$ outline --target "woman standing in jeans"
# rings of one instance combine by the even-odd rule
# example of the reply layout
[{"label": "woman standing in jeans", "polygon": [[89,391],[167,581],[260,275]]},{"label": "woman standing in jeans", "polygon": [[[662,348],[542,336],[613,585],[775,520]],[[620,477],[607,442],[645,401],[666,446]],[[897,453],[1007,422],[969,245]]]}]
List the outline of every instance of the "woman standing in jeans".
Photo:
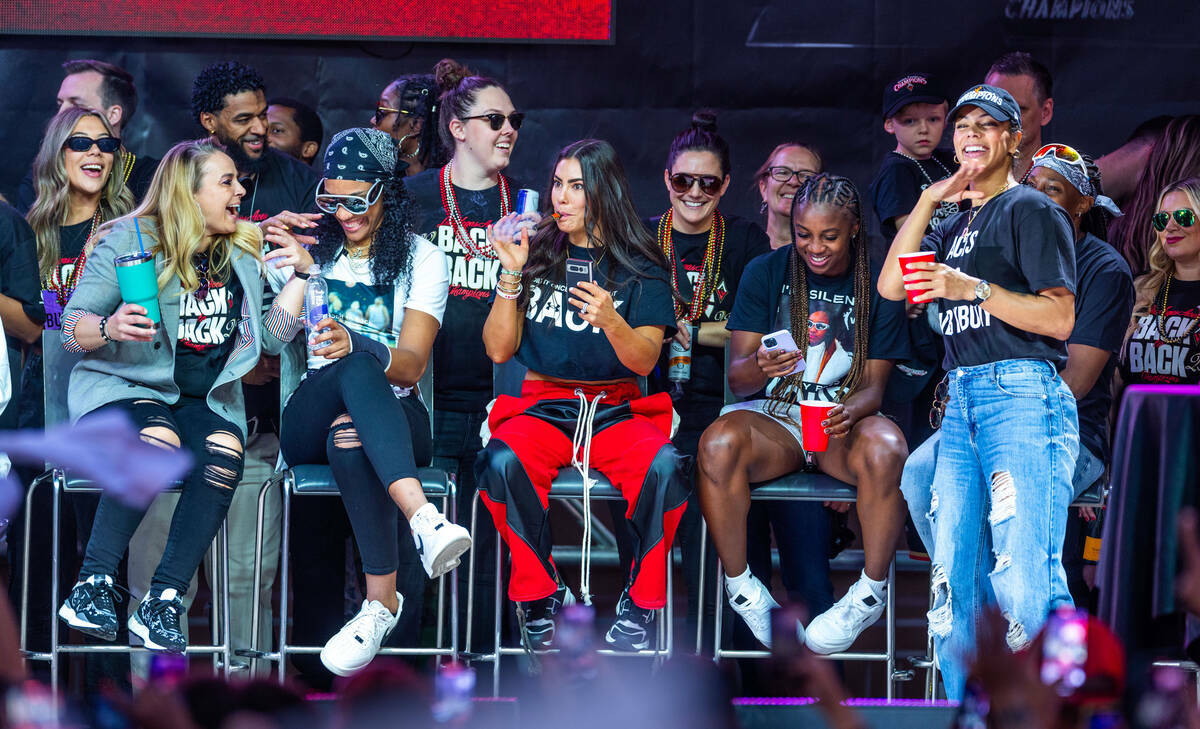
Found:
[{"label": "woman standing in jeans", "polygon": [[[917,304],[941,299],[940,325],[945,345],[949,387],[929,511],[937,547],[931,578],[936,600],[928,615],[948,697],[957,700],[963,695],[967,662],[975,644],[975,622],[984,602],[983,581],[987,579],[1008,622],[1008,645],[1014,650],[1024,648],[1038,632],[1050,608],[1071,602],[1061,556],[1079,441],[1075,398],[1058,373],[1068,360],[1066,342],[1074,328],[1075,257],[1073,227],[1066,212],[1042,193],[1016,183],[1012,173],[1021,138],[1020,109],[1008,91],[982,84],[964,93],[950,114],[955,152],[962,165],[956,174],[926,188],[894,240],[877,284],[881,295],[900,301],[908,290],[917,292]],[[950,217],[927,236],[923,233],[939,202],[970,200],[973,207]],[[918,271],[902,277],[897,256],[923,249],[935,251],[937,262],[912,264]]]},{"label": "woman standing in jeans", "polygon": [[[315,263],[342,307],[318,324],[318,331],[308,342],[308,373],[285,406],[281,424],[281,455],[291,465],[328,464],[333,471],[362,559],[367,592],[361,611],[327,642],[321,653],[322,663],[335,674],[348,675],[368,665],[398,621],[404,598],[397,590],[399,559],[397,506],[405,515],[426,573],[432,580],[452,570],[471,543],[466,529],[448,522],[424,496],[416,467],[429,463],[432,447],[428,412],[415,386],[426,368],[445,306],[447,292],[445,255],[411,231],[402,179],[397,173],[398,145],[392,137],[376,129],[352,128],[333,136],[325,157],[325,177],[317,187],[316,205],[325,213],[316,230],[317,244],[305,251],[285,229],[270,226],[267,239],[284,247],[266,255],[275,287],[291,278],[309,279]],[[303,290],[283,287],[276,302],[293,315],[300,314]],[[355,309],[374,312],[371,317],[349,317]]]}]

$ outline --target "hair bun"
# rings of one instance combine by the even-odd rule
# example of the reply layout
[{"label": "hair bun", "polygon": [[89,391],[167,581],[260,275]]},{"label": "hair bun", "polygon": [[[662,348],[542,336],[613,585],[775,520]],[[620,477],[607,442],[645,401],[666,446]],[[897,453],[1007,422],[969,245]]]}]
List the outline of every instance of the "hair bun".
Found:
[{"label": "hair bun", "polygon": [[717,115],[715,111],[708,109],[702,109],[697,111],[692,115],[691,125],[694,129],[710,133],[717,133]]},{"label": "hair bun", "polygon": [[464,79],[472,75],[470,69],[453,59],[444,58],[435,65],[433,74],[438,87],[444,92],[452,90]]}]

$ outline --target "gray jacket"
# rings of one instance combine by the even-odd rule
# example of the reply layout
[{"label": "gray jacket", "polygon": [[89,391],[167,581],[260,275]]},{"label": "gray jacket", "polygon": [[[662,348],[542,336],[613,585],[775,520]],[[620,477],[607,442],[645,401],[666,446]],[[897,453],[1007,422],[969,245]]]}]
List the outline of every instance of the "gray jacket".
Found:
[{"label": "gray jacket", "polygon": [[[178,334],[181,287],[177,278],[173,278],[158,295],[162,319],[154,342],[112,342],[86,353],[72,371],[68,391],[68,406],[72,421],[102,406],[122,399],[145,398],[173,405],[179,398],[179,390],[174,380],[176,339]],[[275,333],[295,326],[286,313],[274,308],[264,323],[263,310],[264,285],[261,265],[254,257],[237,251],[232,267],[244,291],[237,343],[208,394],[207,402],[213,412],[237,426],[246,437],[246,423],[241,378],[251,371],[263,353],[278,355],[284,344]],[[103,316],[114,313],[121,303],[114,262],[116,258],[140,250],[132,218],[120,221],[103,236],[88,257],[84,272],[64,311],[62,337],[67,350],[80,351],[74,336],[75,325],[85,312]],[[154,224],[145,218],[139,222],[146,249],[154,243]],[[156,262],[160,273],[164,264],[160,255]]]}]

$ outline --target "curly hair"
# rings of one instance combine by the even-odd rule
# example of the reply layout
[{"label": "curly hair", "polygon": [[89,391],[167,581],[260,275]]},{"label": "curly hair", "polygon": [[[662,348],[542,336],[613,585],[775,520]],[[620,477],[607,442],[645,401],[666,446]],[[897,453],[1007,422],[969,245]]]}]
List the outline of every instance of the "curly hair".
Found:
[{"label": "curly hair", "polygon": [[[370,244],[369,255],[371,276],[375,284],[392,285],[399,281],[406,287],[411,285],[412,259],[412,244],[411,239],[414,234],[414,224],[410,199],[401,178],[394,175],[383,181],[382,197],[383,211],[381,222]],[[345,233],[333,214],[325,214],[318,222],[318,226],[314,234],[318,242],[309,249],[314,261],[324,269],[332,264],[345,242]]]},{"label": "curly hair", "polygon": [[210,65],[201,71],[193,81],[191,100],[191,111],[194,119],[199,125],[201,113],[218,113],[226,107],[226,96],[234,95],[247,91],[266,91],[265,83],[256,70],[235,61],[229,61]]}]

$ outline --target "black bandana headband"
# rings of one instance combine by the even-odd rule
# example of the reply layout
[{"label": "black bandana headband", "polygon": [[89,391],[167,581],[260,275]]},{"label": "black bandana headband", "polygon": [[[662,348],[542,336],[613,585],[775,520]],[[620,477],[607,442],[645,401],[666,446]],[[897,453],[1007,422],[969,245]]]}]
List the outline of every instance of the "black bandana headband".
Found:
[{"label": "black bandana headband", "polygon": [[372,128],[350,128],[337,133],[332,139],[327,149],[324,160],[325,175],[327,179],[366,181],[374,182],[392,177],[395,173],[398,158],[396,141],[388,134]]}]

